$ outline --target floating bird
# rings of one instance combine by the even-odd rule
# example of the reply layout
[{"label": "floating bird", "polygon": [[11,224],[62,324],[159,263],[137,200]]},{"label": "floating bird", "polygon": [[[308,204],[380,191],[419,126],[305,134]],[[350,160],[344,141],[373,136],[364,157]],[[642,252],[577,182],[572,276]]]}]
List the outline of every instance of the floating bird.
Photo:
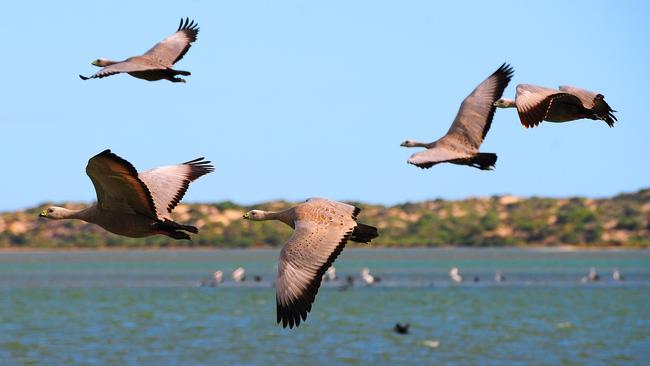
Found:
[{"label": "floating bird", "polygon": [[527,84],[519,84],[516,88],[515,100],[503,98],[493,103],[498,108],[517,108],[521,123],[525,128],[535,127],[543,121],[554,122],[566,122],[585,118],[604,121],[609,127],[613,127],[617,118],[613,115],[614,111],[604,99],[604,95],[571,86],[560,86],[559,90]]},{"label": "floating bird", "polygon": [[345,279],[345,282],[338,290],[345,291],[349,289],[354,286],[354,277],[351,275],[347,275]]},{"label": "floating bird", "polygon": [[214,272],[213,277],[213,281],[215,284],[219,284],[223,282],[223,272],[220,270],[218,270]]},{"label": "floating bird", "polygon": [[615,268],[612,273],[612,279],[615,281],[619,281],[619,282],[624,280],[624,278],[620,272],[618,268]]},{"label": "floating bird", "polygon": [[370,268],[364,267],[361,271],[361,277],[365,284],[366,283],[367,285],[371,285],[375,283],[375,277],[370,274],[369,269]]},{"label": "floating bird", "polygon": [[503,275],[501,271],[496,271],[494,280],[496,281],[494,282],[505,282],[506,278]]},{"label": "floating bird", "polygon": [[395,333],[402,334],[408,334],[410,325],[409,323],[402,324],[398,322],[399,323],[396,323],[393,329]]},{"label": "floating bird", "polygon": [[595,268],[593,267],[591,267],[588,272],[587,276],[583,276],[581,279],[581,282],[584,283],[591,282],[595,282],[599,281],[600,278]]},{"label": "floating bird", "polygon": [[336,270],[334,266],[330,266],[332,267],[329,267],[323,276],[323,281],[327,282],[330,281],[335,281],[337,278],[336,274]]},{"label": "floating bird", "polygon": [[83,210],[74,210],[58,207],[50,207],[42,211],[39,216],[49,219],[77,219],[96,224],[110,232],[129,237],[144,237],[158,234],[165,235],[174,239],[191,239],[187,232],[196,234],[199,230],[193,226],[184,225],[174,222],[170,214],[185,194],[191,182],[208,173],[214,171],[214,167],[202,157],[181,164],[156,168],[139,173],[130,163],[106,149],[90,159],[86,168],[86,172],[93,183],[97,196],[97,203]]},{"label": "floating bird", "polygon": [[504,63],[500,68],[475,88],[471,94],[465,98],[447,134],[435,142],[429,143],[423,143],[410,140],[404,141],[400,146],[407,147],[423,147],[428,150],[415,153],[408,159],[408,163],[427,169],[437,164],[445,162],[461,165],[467,165],[483,170],[491,170],[497,162],[497,155],[493,153],[479,153],[479,148],[490,128],[496,107],[492,104],[501,97],[513,74],[513,69],[508,65]]},{"label": "floating bird", "polygon": [[312,198],[303,203],[283,211],[276,212],[253,210],[245,214],[243,218],[255,221],[278,220],[294,228],[294,233],[284,245],[280,254],[276,284],[277,322],[289,327],[298,326],[301,320],[305,320],[310,311],[321,283],[323,274],[334,261],[343,249],[348,240],[366,243],[379,236],[375,227],[355,222],[360,209],[352,205],[320,198]]},{"label": "floating bird", "polygon": [[87,80],[93,78],[101,78],[120,73],[127,73],[132,76],[143,80],[153,81],[165,79],[174,82],[185,82],[185,80],[175,75],[192,75],[187,71],[176,70],[171,67],[181,59],[182,59],[196,39],[199,31],[198,25],[187,18],[185,20],[181,19],[180,25],[175,33],[158,43],[152,48],[142,55],[131,57],[123,61],[113,61],[102,58],[93,61],[92,65],[102,67],[102,70],[89,77],[78,75],[83,80]]},{"label": "floating bird", "polygon": [[458,267],[454,267],[449,271],[449,275],[453,282],[457,282],[458,283],[463,282],[463,278]]},{"label": "floating bird", "polygon": [[430,340],[425,340],[421,342],[422,345],[431,348],[438,348],[440,345],[440,341],[436,340],[432,340],[428,339]]},{"label": "floating bird", "polygon": [[246,272],[244,268],[242,267],[237,267],[232,273],[232,279],[236,282],[241,282],[245,281],[246,277]]}]

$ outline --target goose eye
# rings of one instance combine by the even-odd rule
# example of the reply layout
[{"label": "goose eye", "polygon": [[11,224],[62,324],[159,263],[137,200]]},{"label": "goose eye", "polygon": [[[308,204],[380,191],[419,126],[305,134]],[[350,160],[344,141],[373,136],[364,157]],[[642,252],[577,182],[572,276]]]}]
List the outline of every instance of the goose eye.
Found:
[{"label": "goose eye", "polygon": [[48,213],[51,213],[55,210],[52,209],[48,209]]}]

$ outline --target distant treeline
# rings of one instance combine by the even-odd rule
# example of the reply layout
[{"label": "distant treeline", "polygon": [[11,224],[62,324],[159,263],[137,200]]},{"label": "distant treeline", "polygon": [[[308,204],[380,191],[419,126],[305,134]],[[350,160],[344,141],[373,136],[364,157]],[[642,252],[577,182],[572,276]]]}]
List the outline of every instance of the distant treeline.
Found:
[{"label": "distant treeline", "polygon": [[[380,237],[372,242],[373,247],[449,246],[515,246],[530,245],[643,246],[650,246],[650,188],[637,192],[604,199],[569,198],[559,199],[531,197],[498,196],[451,201],[441,199],[393,206],[370,205],[358,202],[351,202],[363,209],[359,220],[380,228]],[[191,204],[178,206],[173,215],[178,222],[197,226],[201,232],[190,241],[175,241],[163,236],[134,239],[113,235],[94,225],[75,220],[58,221],[39,219],[37,214],[50,203],[22,211],[0,213],[0,247],[79,247],[88,248],[111,247],[173,247],[208,246],[223,248],[278,247],[291,235],[291,229],[280,222],[251,222],[241,219],[243,213],[254,207],[227,202],[210,204]],[[290,202],[276,201],[254,205],[257,209],[279,210],[292,206]],[[84,204],[72,203],[60,204],[56,205],[72,208],[82,208]]]}]

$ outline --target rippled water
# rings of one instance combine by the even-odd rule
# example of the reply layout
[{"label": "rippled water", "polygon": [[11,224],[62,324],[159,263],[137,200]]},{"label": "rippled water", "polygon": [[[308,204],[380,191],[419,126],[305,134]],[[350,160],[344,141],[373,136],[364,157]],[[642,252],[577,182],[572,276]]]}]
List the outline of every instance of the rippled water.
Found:
[{"label": "rippled water", "polygon": [[[505,249],[348,250],[335,262],[338,276],[354,275],[357,280],[354,287],[341,291],[341,283],[328,284],[320,292],[309,319],[297,329],[287,330],[275,324],[274,292],[271,287],[277,251],[164,251],[0,253],[0,365],[43,364],[72,365],[203,365],[239,364],[254,365],[285,364],[301,365],[436,364],[476,365],[507,364],[585,365],[647,364],[650,359],[650,251],[568,251]],[[198,286],[218,268],[227,272],[244,265],[249,275],[260,274],[263,282],[227,283],[217,287]],[[364,266],[383,279],[376,287],[361,286],[358,271]],[[458,266],[469,281],[453,285],[446,272],[453,266]],[[597,267],[601,276],[599,283],[579,283],[590,267]],[[397,335],[391,329],[397,321],[411,323],[410,335]],[[625,277],[624,283],[611,280],[612,268],[619,268]],[[507,280],[497,284],[493,279],[495,270],[501,270]]]}]

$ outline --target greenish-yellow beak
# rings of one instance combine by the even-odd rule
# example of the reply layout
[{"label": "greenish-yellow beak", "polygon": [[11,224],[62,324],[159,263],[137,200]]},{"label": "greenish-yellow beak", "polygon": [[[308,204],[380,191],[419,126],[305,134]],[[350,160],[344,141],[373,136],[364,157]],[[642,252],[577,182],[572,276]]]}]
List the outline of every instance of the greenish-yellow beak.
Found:
[{"label": "greenish-yellow beak", "polygon": [[47,210],[44,210],[40,212],[39,217],[47,217]]},{"label": "greenish-yellow beak", "polygon": [[243,216],[244,219],[250,219],[250,215],[249,213],[245,213]]},{"label": "greenish-yellow beak", "polygon": [[96,60],[92,62],[90,63],[95,66],[99,66],[97,60]]}]

